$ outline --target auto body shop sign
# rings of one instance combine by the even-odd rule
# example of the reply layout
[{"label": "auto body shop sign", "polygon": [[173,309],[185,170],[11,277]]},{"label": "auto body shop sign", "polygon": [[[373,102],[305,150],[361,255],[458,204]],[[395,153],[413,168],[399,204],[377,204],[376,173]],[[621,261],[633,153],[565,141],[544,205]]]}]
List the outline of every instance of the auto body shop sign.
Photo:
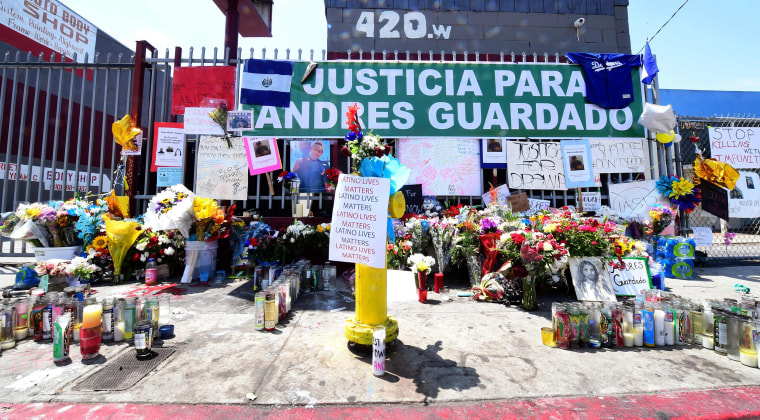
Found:
[{"label": "auto body shop sign", "polygon": [[[343,137],[347,129],[344,116],[351,104],[359,103],[361,121],[364,131],[374,130],[384,137],[520,137],[553,138],[604,137],[635,138],[644,136],[644,129],[636,123],[643,109],[641,89],[634,89],[635,100],[628,107],[620,109],[603,109],[585,101],[586,86],[580,66],[557,64],[453,63],[343,62],[322,62],[303,84],[300,80],[308,63],[295,62],[290,107],[284,108],[254,106],[247,109],[254,109],[254,127],[258,135],[289,137]],[[631,80],[639,81],[639,69],[634,69]]]}]

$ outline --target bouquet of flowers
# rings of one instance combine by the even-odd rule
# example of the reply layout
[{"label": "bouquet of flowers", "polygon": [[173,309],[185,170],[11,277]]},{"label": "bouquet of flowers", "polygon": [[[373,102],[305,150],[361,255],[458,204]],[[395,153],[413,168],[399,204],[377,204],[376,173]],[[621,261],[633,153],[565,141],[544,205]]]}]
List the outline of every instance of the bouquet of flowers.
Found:
[{"label": "bouquet of flowers", "polygon": [[411,241],[397,236],[395,241],[391,243],[390,242],[386,244],[386,255],[387,267],[390,269],[404,269],[406,265],[408,257],[411,255]]},{"label": "bouquet of flowers", "polygon": [[66,271],[68,264],[68,262],[64,260],[60,260],[52,259],[54,260],[43,261],[37,262],[35,266],[34,270],[38,276],[48,275],[51,277],[67,276]]},{"label": "bouquet of flowers", "polygon": [[653,236],[658,235],[673,222],[675,215],[674,210],[666,206],[658,205],[653,205],[649,212],[650,220],[646,221],[646,232],[648,236]]},{"label": "bouquet of flowers", "polygon": [[579,218],[569,210],[563,209],[550,216],[542,226],[542,232],[552,234],[555,239],[563,244],[570,256],[579,257],[597,256],[601,257],[609,255],[612,251],[613,236],[617,236],[618,231],[615,223],[609,222],[601,223],[595,218]]},{"label": "bouquet of flowers", "polygon": [[132,246],[129,249],[125,258],[125,266],[123,271],[126,277],[130,277],[135,271],[144,269],[149,259],[153,258],[158,265],[165,264],[169,267],[170,272],[174,273],[178,273],[184,262],[184,250],[185,238],[177,231],[155,231],[150,228],[144,228],[139,231],[139,235]]},{"label": "bouquet of flowers", "polygon": [[688,214],[692,212],[701,201],[701,191],[690,181],[682,177],[674,176],[667,176],[663,175],[656,183],[656,187],[660,193],[669,198],[672,204],[677,207],[679,211],[683,211]]},{"label": "bouquet of flowers", "polygon": [[76,256],[66,265],[65,274],[68,276],[73,276],[82,279],[86,280],[89,282],[93,273],[101,270],[97,265],[91,263],[87,257]]},{"label": "bouquet of flowers", "polygon": [[[479,235],[480,233],[480,225],[478,219],[479,215],[477,210],[471,207],[463,207],[460,212],[457,218],[458,222],[457,226],[458,234],[452,243],[451,260],[454,264],[461,266],[468,263],[468,259],[477,258],[480,245]],[[478,266],[476,276],[478,282],[480,279],[480,267]]]},{"label": "bouquet of flowers", "polygon": [[185,238],[189,237],[190,233],[189,231],[194,219],[194,211],[193,207],[195,195],[182,184],[178,184],[168,188],[155,195],[149,202],[145,215],[144,223],[144,227],[154,231],[175,230],[179,230]]},{"label": "bouquet of flowers", "polygon": [[134,220],[128,220],[120,221],[112,220],[106,217],[105,220],[108,249],[113,260],[114,272],[114,281],[119,283],[121,272],[122,264],[129,250],[141,232],[141,229],[138,222]]},{"label": "bouquet of flowers", "polygon": [[278,176],[277,180],[284,183],[284,188],[289,191],[293,194],[297,194],[298,190],[297,185],[293,185],[292,182],[298,179],[295,173],[287,171],[282,171]]},{"label": "bouquet of flowers", "polygon": [[[420,273],[428,274],[431,270],[433,265],[435,265],[435,259],[431,257],[422,254],[416,253],[408,257],[407,263],[412,269],[415,274]],[[415,276],[415,283],[418,290],[420,287],[418,276]]]},{"label": "bouquet of flowers", "polygon": [[347,143],[341,150],[342,154],[352,158],[352,173],[360,173],[360,165],[363,160],[375,157],[379,158],[390,154],[391,150],[391,146],[387,144],[378,136],[371,133],[366,135],[361,130],[361,124],[358,115],[358,104],[355,103],[352,107],[350,105],[346,114],[349,132],[345,137]]},{"label": "bouquet of flowers", "polygon": [[438,269],[439,273],[443,273],[447,269],[451,259],[451,252],[452,246],[458,232],[457,225],[457,220],[452,218],[446,218],[440,219],[436,218],[431,221],[430,228],[433,245],[438,263]]},{"label": "bouquet of flowers", "polygon": [[34,246],[49,247],[61,247],[75,245],[78,241],[75,227],[76,217],[74,199],[65,203],[58,201],[51,201],[46,204],[40,203],[20,204],[14,214],[8,217],[0,228],[0,233],[8,237],[31,242]]},{"label": "bouquet of flowers", "polygon": [[86,249],[88,262],[93,265],[97,266],[99,269],[98,271],[102,273],[108,273],[113,272],[113,259],[109,253],[107,236],[104,232],[98,236],[96,236],[91,245],[88,245]]},{"label": "bouquet of flowers", "polygon": [[334,193],[341,173],[338,169],[333,168],[329,168],[325,170],[326,179],[325,188],[328,193]]},{"label": "bouquet of flowers", "polygon": [[412,245],[412,249],[413,253],[420,253],[424,252],[430,244],[431,240],[429,232],[430,225],[427,220],[413,217],[406,221],[406,230],[409,234]]},{"label": "bouquet of flowers", "polygon": [[195,239],[190,235],[190,240],[204,241],[213,239],[226,220],[225,213],[218,205],[217,200],[195,196],[193,200],[193,204],[194,220],[193,224]]},{"label": "bouquet of flowers", "polygon": [[76,208],[73,211],[76,217],[75,229],[80,240],[82,240],[85,246],[90,244],[97,235],[104,229],[105,223],[104,217],[108,211],[108,203],[104,200],[98,199],[91,203],[86,197],[83,199],[75,199]]}]

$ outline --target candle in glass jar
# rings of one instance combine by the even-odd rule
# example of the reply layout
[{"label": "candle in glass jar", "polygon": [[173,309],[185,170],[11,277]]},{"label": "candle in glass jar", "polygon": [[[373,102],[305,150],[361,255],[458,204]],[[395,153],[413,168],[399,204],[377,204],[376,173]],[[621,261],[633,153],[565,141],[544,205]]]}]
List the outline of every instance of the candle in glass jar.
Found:
[{"label": "candle in glass jar", "polygon": [[635,333],[631,332],[624,332],[623,335],[624,346],[627,347],[634,347]]},{"label": "candle in glass jar", "polygon": [[[657,308],[654,312],[655,346],[665,346],[665,312],[662,308]],[[671,330],[672,328],[672,320],[671,322]]]},{"label": "candle in glass jar", "polygon": [[709,335],[706,334],[702,335],[702,344],[703,348],[708,349],[713,349],[714,347],[714,339],[712,335]]},{"label": "candle in glass jar", "polygon": [[675,329],[674,316],[672,310],[669,309],[664,312],[664,327],[663,332],[665,345],[675,345]]},{"label": "candle in glass jar", "polygon": [[83,315],[82,328],[91,328],[96,327],[101,324],[102,312],[102,305],[90,305],[85,307],[84,306]]},{"label": "candle in glass jar", "polygon": [[758,359],[757,352],[753,352],[741,349],[740,352],[740,362],[744,365],[751,367],[758,367]]},{"label": "candle in glass jar", "polygon": [[638,327],[634,328],[634,346],[639,347],[643,346],[643,327]]},{"label": "candle in glass jar", "polygon": [[117,342],[123,341],[125,338],[125,321],[121,320],[120,321],[116,321],[114,325],[114,341]]}]

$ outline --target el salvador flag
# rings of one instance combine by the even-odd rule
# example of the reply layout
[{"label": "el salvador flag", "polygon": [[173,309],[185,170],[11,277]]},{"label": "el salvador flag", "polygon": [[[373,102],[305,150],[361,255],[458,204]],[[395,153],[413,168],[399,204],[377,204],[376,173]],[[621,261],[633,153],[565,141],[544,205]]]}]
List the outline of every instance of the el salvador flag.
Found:
[{"label": "el salvador flag", "polygon": [[642,69],[643,67],[642,76],[642,83],[649,85],[653,80],[659,71],[656,61],[651,51],[648,41],[647,40],[643,56]]},{"label": "el salvador flag", "polygon": [[240,104],[285,107],[289,107],[290,101],[290,92],[293,69],[293,62],[268,60],[248,59],[244,65],[241,81]]}]

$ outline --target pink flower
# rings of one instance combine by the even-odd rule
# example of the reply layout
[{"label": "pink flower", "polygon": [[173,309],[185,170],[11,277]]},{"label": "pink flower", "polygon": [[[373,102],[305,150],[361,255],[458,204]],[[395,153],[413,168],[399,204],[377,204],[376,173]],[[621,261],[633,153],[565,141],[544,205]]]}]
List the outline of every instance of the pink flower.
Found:
[{"label": "pink flower", "polygon": [[597,241],[591,241],[591,245],[598,245]]}]

